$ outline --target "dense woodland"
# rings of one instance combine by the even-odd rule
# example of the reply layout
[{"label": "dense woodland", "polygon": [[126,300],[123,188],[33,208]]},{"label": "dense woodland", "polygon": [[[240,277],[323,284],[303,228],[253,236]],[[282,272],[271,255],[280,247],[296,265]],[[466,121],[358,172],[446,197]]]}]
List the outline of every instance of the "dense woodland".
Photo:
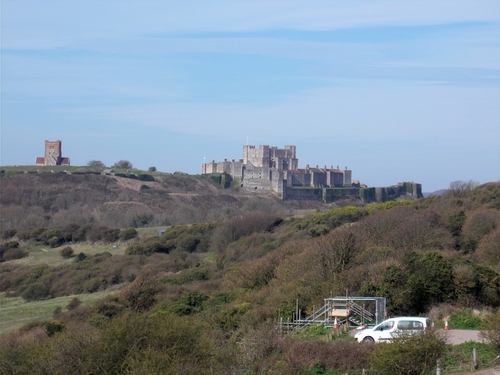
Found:
[{"label": "dense woodland", "polygon": [[[144,182],[122,183],[115,176],[18,175],[1,179],[2,226],[0,256],[0,291],[9,296],[21,296],[28,301],[114,289],[119,290],[93,305],[79,306],[76,298],[73,305],[57,309],[52,320],[36,322],[0,337],[0,364],[6,373],[59,374],[180,374],[319,374],[375,367],[385,345],[363,345],[341,338],[328,343],[307,338],[307,334],[282,336],[276,332],[276,317],[293,315],[298,300],[300,310],[307,315],[331,295],[386,296],[389,315],[425,314],[436,320],[474,310],[481,312],[475,318],[495,317],[500,322],[500,182],[484,184],[455,183],[442,195],[416,200],[364,205],[357,201],[302,216],[289,216],[295,207],[268,197],[250,198],[207,181],[179,177],[149,183],[151,188],[141,188]],[[59,249],[62,256],[71,260],[61,265],[42,264],[29,266],[15,260],[27,256],[34,243]],[[125,255],[73,253],[71,246],[78,243],[126,243]],[[161,236],[144,237],[137,235],[137,226],[170,224]],[[431,351],[442,356],[445,346],[433,347],[440,338],[429,338]],[[116,211],[103,209],[113,203]],[[172,194],[183,198],[174,200]]]}]

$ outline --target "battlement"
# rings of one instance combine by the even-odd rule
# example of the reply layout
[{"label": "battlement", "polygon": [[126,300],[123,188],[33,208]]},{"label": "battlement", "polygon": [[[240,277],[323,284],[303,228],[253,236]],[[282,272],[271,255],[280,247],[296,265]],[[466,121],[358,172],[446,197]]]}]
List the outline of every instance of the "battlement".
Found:
[{"label": "battlement", "polygon": [[242,189],[255,193],[268,193],[273,192],[283,199],[289,199],[322,200],[326,202],[355,197],[366,202],[373,201],[383,201],[396,198],[402,195],[410,195],[418,198],[422,197],[421,184],[411,183],[401,183],[397,187],[377,188],[368,188],[363,184],[352,180],[352,171],[347,168],[341,169],[337,166],[312,167],[307,164],[305,168],[299,169],[295,145],[287,145],[282,148],[262,144],[258,147],[246,144],[243,148],[243,157],[237,161],[225,159],[221,162],[203,163],[201,169],[201,174],[218,173],[224,173],[229,175],[234,179],[240,179]]}]

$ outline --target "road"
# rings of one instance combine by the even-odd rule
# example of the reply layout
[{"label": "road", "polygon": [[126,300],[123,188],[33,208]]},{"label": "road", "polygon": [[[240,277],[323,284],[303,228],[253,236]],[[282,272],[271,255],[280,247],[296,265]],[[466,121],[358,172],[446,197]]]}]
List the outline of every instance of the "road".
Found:
[{"label": "road", "polygon": [[[479,330],[465,330],[453,329],[447,331],[441,330],[445,334],[448,343],[454,345],[458,345],[468,341],[484,342],[479,336]],[[356,330],[352,330],[350,333],[351,337],[354,337]]]},{"label": "road", "polygon": [[458,345],[468,341],[484,342],[479,336],[479,331],[475,330],[464,330],[452,329],[445,333],[448,343],[455,345]]}]

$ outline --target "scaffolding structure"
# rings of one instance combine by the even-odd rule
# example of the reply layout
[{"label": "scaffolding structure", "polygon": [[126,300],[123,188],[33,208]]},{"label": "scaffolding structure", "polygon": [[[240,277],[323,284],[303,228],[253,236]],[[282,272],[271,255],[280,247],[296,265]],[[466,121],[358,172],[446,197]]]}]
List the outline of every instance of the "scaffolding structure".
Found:
[{"label": "scaffolding structure", "polygon": [[324,299],[324,304],[318,310],[314,309],[311,315],[302,317],[302,311],[298,309],[298,299],[296,305],[296,310],[291,318],[278,317],[278,324],[281,331],[284,332],[299,331],[304,328],[311,325],[321,325],[327,328],[333,327],[336,319],[338,325],[347,328],[365,326],[374,326],[386,319],[386,297],[358,297],[340,296],[338,297],[330,297]]}]

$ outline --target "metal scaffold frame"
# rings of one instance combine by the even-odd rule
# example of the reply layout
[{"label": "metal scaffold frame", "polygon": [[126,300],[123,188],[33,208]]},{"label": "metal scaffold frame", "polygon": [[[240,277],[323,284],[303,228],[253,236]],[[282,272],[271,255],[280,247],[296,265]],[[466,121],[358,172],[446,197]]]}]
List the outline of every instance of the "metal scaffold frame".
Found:
[{"label": "metal scaffold frame", "polygon": [[292,317],[284,318],[282,315],[278,316],[278,324],[281,331],[298,331],[307,326],[314,325],[321,325],[325,327],[333,327],[336,319],[338,324],[342,326],[346,325],[347,328],[371,325],[376,325],[386,319],[386,297],[358,297],[340,296],[326,298],[325,297],[323,306],[318,309],[313,308],[312,314],[304,317],[298,307],[298,299],[296,302],[296,310]]}]

